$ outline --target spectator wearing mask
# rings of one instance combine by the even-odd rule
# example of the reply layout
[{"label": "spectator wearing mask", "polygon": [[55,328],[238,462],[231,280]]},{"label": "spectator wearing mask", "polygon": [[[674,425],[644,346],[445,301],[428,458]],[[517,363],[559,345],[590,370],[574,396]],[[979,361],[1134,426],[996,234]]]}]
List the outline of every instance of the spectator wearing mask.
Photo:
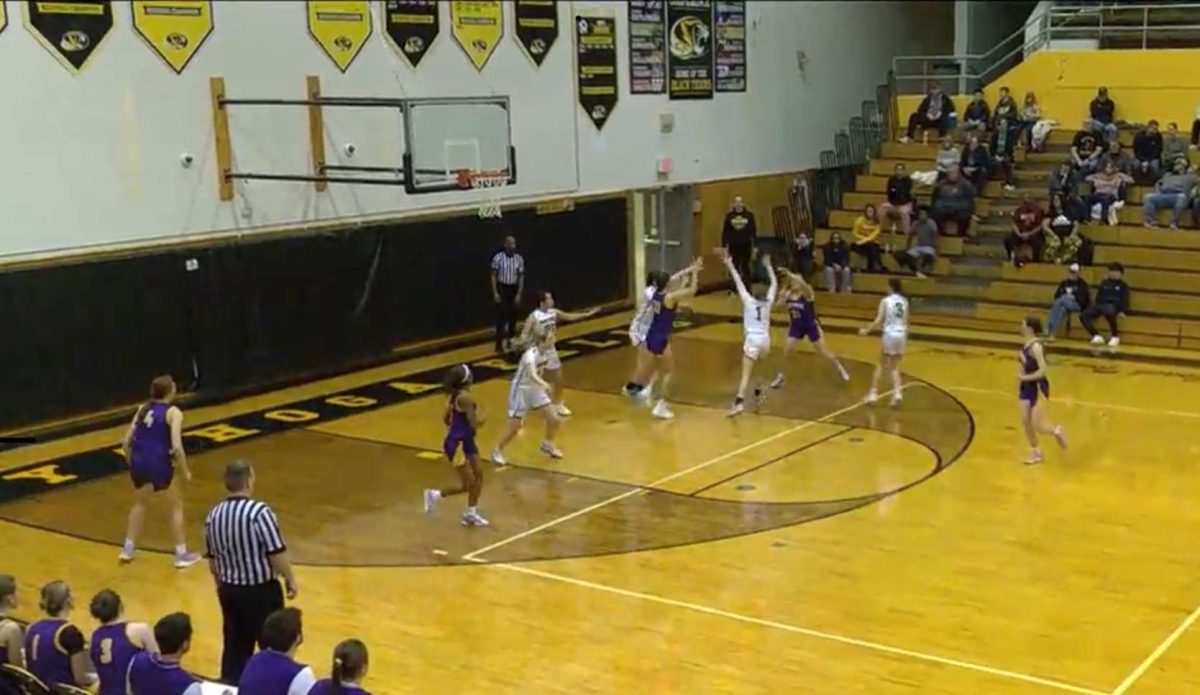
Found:
[{"label": "spectator wearing mask", "polygon": [[881,259],[882,250],[878,242],[881,226],[875,206],[867,204],[864,208],[863,213],[854,222],[852,233],[853,238],[851,249],[854,253],[863,256],[867,264],[866,268],[867,272],[883,272],[884,268]]},{"label": "spectator wearing mask", "polygon": [[931,205],[931,216],[937,224],[940,234],[946,234],[946,222],[955,221],[958,236],[966,236],[975,211],[976,189],[962,177],[956,166],[948,171],[946,179],[936,184],[933,189]]},{"label": "spectator wearing mask", "polygon": [[936,129],[940,137],[944,137],[956,112],[952,100],[942,92],[940,86],[935,84],[930,89],[928,94],[922,101],[915,112],[909,118],[906,136],[900,140],[906,143],[911,142],[917,128],[920,127],[926,130]]},{"label": "spectator wearing mask", "polygon": [[1049,192],[1052,197],[1055,193],[1070,197],[1077,196],[1079,183],[1079,176],[1073,166],[1071,161],[1064,161],[1051,174],[1049,186]]},{"label": "spectator wearing mask", "polygon": [[1155,185],[1155,191],[1144,197],[1144,226],[1151,228],[1157,227],[1156,217],[1159,210],[1168,207],[1172,208],[1171,229],[1178,230],[1182,215],[1192,198],[1197,195],[1197,187],[1200,181],[1196,175],[1187,171],[1187,162],[1183,159],[1176,159],[1173,164],[1173,171],[1162,176]]},{"label": "spectator wearing mask", "polygon": [[898,218],[901,231],[907,236],[910,227],[914,201],[913,194],[913,183],[903,163],[897,163],[894,168],[894,173],[888,180],[886,186],[886,200],[880,205],[879,212],[882,218],[892,220],[892,231],[896,230],[896,218]]},{"label": "spectator wearing mask", "polygon": [[1112,162],[1118,171],[1124,174],[1132,176],[1135,172],[1136,166],[1133,158],[1123,147],[1118,139],[1113,139],[1108,143],[1107,152],[1105,156],[1108,161]]},{"label": "spectator wearing mask", "polygon": [[1091,102],[1089,108],[1091,128],[1094,132],[1103,136],[1105,141],[1118,137],[1118,129],[1115,123],[1115,103],[1109,96],[1107,87],[1100,87],[1096,96]]},{"label": "spectator wearing mask", "polygon": [[1024,194],[1021,205],[1013,212],[1011,231],[1004,241],[1004,246],[1009,259],[1018,268],[1024,264],[1019,255],[1018,250],[1020,246],[1028,246],[1031,250],[1033,262],[1039,262],[1042,257],[1044,212],[1029,194]]},{"label": "spectator wearing mask", "polygon": [[1001,87],[999,91],[999,96],[992,118],[993,123],[998,122],[1001,118],[1006,119],[1015,125],[1019,119],[1019,109],[1015,99],[1011,96],[1010,91],[1007,87]]},{"label": "spectator wearing mask", "polygon": [[963,112],[962,130],[967,133],[975,132],[981,133],[986,131],[991,120],[991,111],[986,101],[982,90],[976,90],[971,101]]},{"label": "spectator wearing mask", "polygon": [[1137,161],[1136,170],[1138,177],[1145,179],[1156,180],[1161,172],[1164,141],[1157,121],[1152,119],[1148,122],[1146,127],[1136,134],[1133,141],[1134,156]]},{"label": "spectator wearing mask", "polygon": [[1090,298],[1088,284],[1080,275],[1080,266],[1076,263],[1072,263],[1068,268],[1068,277],[1061,282],[1056,289],[1048,318],[1045,336],[1046,340],[1053,340],[1062,321],[1072,313],[1079,313],[1088,307]]},{"label": "spectator wearing mask", "polygon": [[1167,126],[1163,139],[1163,169],[1169,171],[1173,170],[1173,163],[1179,159],[1188,160],[1188,143],[1179,130],[1177,123],[1171,122]]},{"label": "spectator wearing mask", "polygon": [[1074,167],[1084,175],[1091,174],[1098,170],[1104,149],[1101,141],[1085,122],[1084,129],[1078,132],[1073,139],[1071,149],[1071,157]]},{"label": "spectator wearing mask", "polygon": [[814,272],[815,266],[814,257],[815,245],[810,237],[803,231],[796,236],[795,241],[796,248],[794,257],[796,265],[801,275],[808,281]]},{"label": "spectator wearing mask", "polygon": [[1110,327],[1111,335],[1108,345],[1113,348],[1120,344],[1118,319],[1123,318],[1128,310],[1130,295],[1129,287],[1123,279],[1123,266],[1119,263],[1111,263],[1108,267],[1108,274],[1096,290],[1094,303],[1082,312],[1080,318],[1085,330],[1092,336],[1091,341],[1094,345],[1104,344],[1104,339],[1094,327],[1095,318],[1103,317]]},{"label": "spectator wearing mask", "polygon": [[1014,149],[1019,138],[1019,126],[1006,115],[996,118],[992,134],[990,151],[992,155],[991,168],[1000,173],[1004,182],[1004,190],[1010,191],[1015,189],[1014,162]]},{"label": "spectator wearing mask", "polygon": [[937,152],[935,160],[935,166],[938,173],[937,180],[939,181],[943,180],[950,169],[958,166],[961,158],[961,154],[958,148],[954,144],[953,139],[948,136],[942,137],[941,146]]},{"label": "spectator wearing mask", "polygon": [[931,272],[932,268],[937,256],[938,226],[929,216],[929,209],[922,205],[918,210],[918,217],[906,239],[906,250],[895,252],[894,257],[901,266],[909,269],[919,278],[926,278],[926,272]]},{"label": "spectator wearing mask", "polygon": [[982,190],[989,176],[990,155],[987,149],[981,144],[978,134],[973,133],[969,137],[967,145],[963,152],[959,163],[961,172],[968,181],[978,190]]},{"label": "spectator wearing mask", "polygon": [[[1090,263],[1090,242],[1079,233],[1079,222],[1056,210],[1052,202],[1050,214],[1044,219],[1042,257],[1045,262],[1060,265],[1083,262]],[[1088,258],[1082,258],[1086,254]]]},{"label": "spectator wearing mask", "polygon": [[827,288],[832,293],[840,291],[847,293],[851,291],[851,271],[849,265],[849,249],[839,233],[835,231],[823,248],[824,266]]},{"label": "spectator wearing mask", "polygon": [[1092,185],[1093,189],[1092,193],[1087,200],[1088,211],[1094,206],[1100,204],[1100,222],[1116,226],[1115,216],[1110,216],[1112,205],[1121,199],[1124,186],[1133,182],[1132,177],[1118,172],[1112,162],[1106,162],[1102,171],[1087,177],[1086,181]]},{"label": "spectator wearing mask", "polygon": [[1025,136],[1026,146],[1032,151],[1040,151],[1042,148],[1038,142],[1036,148],[1033,139],[1033,128],[1042,118],[1041,109],[1034,92],[1030,91],[1025,95],[1019,117],[1021,133]]}]

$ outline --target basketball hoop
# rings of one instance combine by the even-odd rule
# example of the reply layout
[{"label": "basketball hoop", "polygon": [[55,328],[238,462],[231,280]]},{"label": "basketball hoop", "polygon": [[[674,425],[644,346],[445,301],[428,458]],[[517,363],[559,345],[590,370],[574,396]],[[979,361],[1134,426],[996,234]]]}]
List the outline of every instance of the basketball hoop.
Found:
[{"label": "basketball hoop", "polygon": [[501,203],[498,189],[509,184],[510,176],[506,171],[486,170],[479,171],[459,170],[457,174],[457,181],[460,188],[465,189],[475,189],[481,191],[481,199],[477,212],[479,218],[485,219],[502,217]]}]

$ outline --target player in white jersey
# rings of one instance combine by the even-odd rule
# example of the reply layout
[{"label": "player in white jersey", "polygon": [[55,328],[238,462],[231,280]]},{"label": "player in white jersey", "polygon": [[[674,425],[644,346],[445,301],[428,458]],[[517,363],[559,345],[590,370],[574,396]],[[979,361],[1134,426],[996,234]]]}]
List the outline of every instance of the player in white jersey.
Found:
[{"label": "player in white jersey", "polygon": [[886,369],[891,374],[893,385],[891,405],[899,405],[902,400],[902,386],[899,366],[905,351],[908,333],[909,303],[902,293],[900,280],[896,278],[889,278],[888,283],[890,291],[880,302],[877,316],[871,324],[860,329],[860,335],[868,335],[872,330],[882,328],[881,357],[873,373],[870,389],[866,398],[866,403],[875,403],[878,398],[878,384],[882,374]]},{"label": "player in white jersey", "polygon": [[556,347],[556,331],[558,322],[580,320],[594,316],[600,309],[594,308],[585,312],[567,312],[556,309],[553,295],[548,291],[542,290],[537,293],[538,305],[526,320],[522,334],[522,344],[530,345],[530,337],[535,326],[546,332],[550,345],[544,353],[545,362],[544,371],[547,380],[552,386],[552,398],[555,411],[561,416],[568,416],[573,413],[563,403],[562,365]]},{"label": "player in white jersey", "polygon": [[[722,259],[733,277],[738,294],[744,305],[744,339],[741,377],[737,394],[728,414],[731,418],[744,411],[745,395],[756,364],[766,358],[770,351],[770,318],[778,287],[777,278],[769,255],[765,254],[760,257],[769,277],[769,286],[764,286],[760,283],[754,283],[749,292],[725,248],[720,248],[715,251]],[[761,404],[765,393],[760,382],[756,382],[754,390],[756,408]]]},{"label": "player in white jersey", "polygon": [[527,414],[534,411],[540,411],[545,419],[545,436],[539,450],[554,458],[562,458],[563,454],[554,444],[554,436],[562,420],[554,407],[549,393],[551,386],[541,375],[542,370],[548,366],[547,356],[553,348],[552,334],[539,327],[530,329],[529,337],[533,342],[522,354],[512,380],[508,397],[508,425],[503,435],[492,451],[491,458],[496,465],[508,465],[502,451],[523,427],[524,419]]},{"label": "player in white jersey", "polygon": [[641,305],[637,310],[631,322],[629,330],[630,342],[637,352],[638,358],[629,380],[622,389],[622,393],[645,404],[649,402],[659,372],[653,368],[653,357],[642,348],[655,315],[654,296],[659,291],[667,292],[679,288],[679,283],[703,266],[703,260],[698,258],[689,266],[670,276],[661,271],[653,271],[648,274],[647,283]]}]

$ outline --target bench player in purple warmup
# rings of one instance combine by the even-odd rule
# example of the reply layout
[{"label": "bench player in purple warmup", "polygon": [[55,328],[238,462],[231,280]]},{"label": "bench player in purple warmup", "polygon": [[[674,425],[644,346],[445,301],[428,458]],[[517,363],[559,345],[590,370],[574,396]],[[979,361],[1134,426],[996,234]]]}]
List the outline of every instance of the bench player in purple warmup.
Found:
[{"label": "bench player in purple warmup", "polygon": [[131,661],[141,651],[159,652],[150,626],[144,623],[122,621],[123,606],[120,596],[112,590],[103,589],[94,596],[89,606],[91,615],[101,624],[93,633],[90,650],[90,656],[99,680],[97,695],[126,695],[128,670]]},{"label": "bench player in purple warmup", "polygon": [[195,565],[202,557],[197,553],[187,551],[185,536],[182,492],[179,484],[173,484],[177,466],[185,481],[191,481],[191,476],[182,442],[183,413],[179,408],[171,404],[177,390],[171,376],[159,376],[152,381],[150,390],[151,400],[140,407],[133,418],[123,444],[124,453],[130,468],[130,475],[134,488],[134,502],[129,514],[127,532],[119,559],[122,564],[132,562],[136,548],[136,541],[143,527],[146,506],[154,493],[166,491],[171,508],[170,521],[175,544],[174,553],[174,566],[181,569]]},{"label": "bench player in purple warmup", "polygon": [[816,352],[832,362],[843,381],[849,381],[849,374],[835,354],[829,349],[824,340],[824,336],[815,307],[815,291],[801,276],[785,268],[778,268],[777,272],[782,276],[787,284],[785,291],[780,295],[779,300],[788,310],[789,326],[779,370],[771,385],[773,389],[781,388],[786,382],[783,366],[788,356],[794,352],[802,339],[807,338],[812,344]]},{"label": "bench player in purple warmup", "polygon": [[360,685],[367,675],[369,663],[368,653],[366,645],[358,639],[347,639],[338,644],[334,651],[330,678],[318,680],[307,695],[371,695]]}]

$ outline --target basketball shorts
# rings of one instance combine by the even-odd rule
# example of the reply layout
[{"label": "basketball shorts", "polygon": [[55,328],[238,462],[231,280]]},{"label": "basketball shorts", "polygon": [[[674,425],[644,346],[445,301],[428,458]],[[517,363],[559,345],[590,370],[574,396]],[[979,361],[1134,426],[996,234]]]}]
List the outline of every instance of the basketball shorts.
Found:
[{"label": "basketball shorts", "polygon": [[151,485],[154,492],[160,492],[169,488],[173,481],[174,470],[172,465],[158,466],[135,465],[130,467],[130,476],[134,489],[140,489],[147,485]]},{"label": "basketball shorts", "polygon": [[562,368],[562,364],[556,348],[550,348],[544,355],[546,361],[543,369],[552,370],[559,370]]},{"label": "basketball shorts", "polygon": [[906,349],[907,337],[905,334],[884,333],[882,337],[882,351],[885,355],[894,356],[899,356],[904,354]]},{"label": "basketball shorts", "polygon": [[530,412],[549,405],[552,401],[545,389],[537,386],[521,386],[513,388],[510,392],[508,407],[508,414],[510,418],[523,418]]},{"label": "basketball shorts", "polygon": [[770,350],[770,339],[769,335],[752,335],[746,335],[743,347],[744,354],[752,360],[758,360],[766,357]]}]

